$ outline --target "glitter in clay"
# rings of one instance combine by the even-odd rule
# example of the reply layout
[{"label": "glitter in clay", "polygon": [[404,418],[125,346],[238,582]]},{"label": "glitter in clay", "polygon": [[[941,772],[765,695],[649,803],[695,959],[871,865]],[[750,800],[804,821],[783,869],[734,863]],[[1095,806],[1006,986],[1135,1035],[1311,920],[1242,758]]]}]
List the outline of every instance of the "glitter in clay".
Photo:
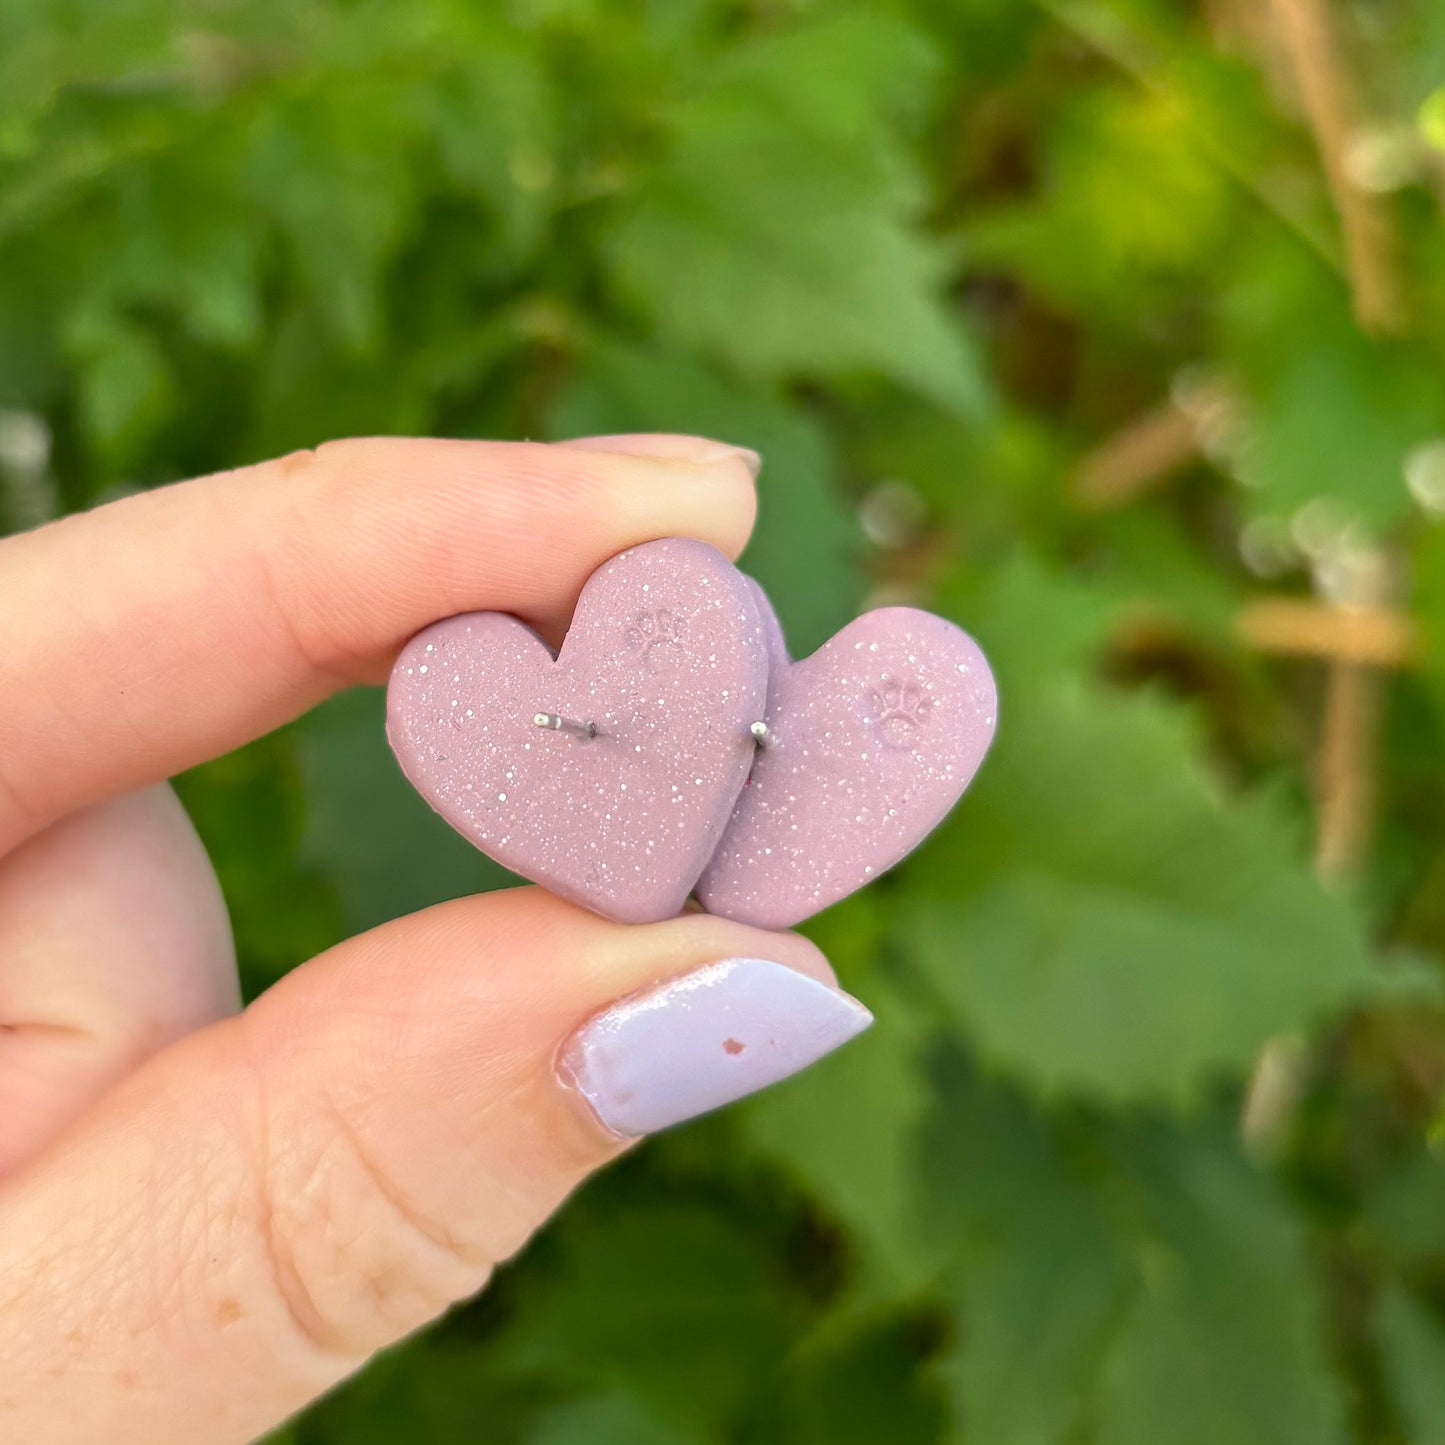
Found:
[{"label": "glitter in clay", "polygon": [[708,911],[766,928],[788,928],[859,888],[899,861],[947,814],[974,776],[994,736],[998,706],[991,672],[979,648],[967,634],[946,620],[915,608],[886,607],[859,616],[810,657],[791,663],[779,624],[761,588],[753,583],[772,659],[766,719],[772,742],[757,758],[717,852],[698,885],[698,896]]},{"label": "glitter in clay", "polygon": [[[715,849],[754,759],[750,725],[762,716],[767,686],[767,655],[754,590],[718,551],[698,541],[665,538],[621,553],[596,571],[583,589],[570,630],[557,658],[525,624],[503,613],[471,613],[437,622],[410,641],[393,670],[388,693],[387,735],[406,775],[439,814],[490,857],[564,897],[625,923],[675,916]],[[538,728],[533,719],[542,712],[595,726],[595,736]]]}]

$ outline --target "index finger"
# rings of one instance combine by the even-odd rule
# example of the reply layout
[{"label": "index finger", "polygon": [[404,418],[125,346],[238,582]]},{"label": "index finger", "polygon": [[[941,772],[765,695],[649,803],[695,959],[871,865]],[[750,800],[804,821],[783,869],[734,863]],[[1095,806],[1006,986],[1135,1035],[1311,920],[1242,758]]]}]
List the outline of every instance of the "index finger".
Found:
[{"label": "index finger", "polygon": [[162,779],[283,724],[342,686],[383,679],[393,654],[414,631],[439,617],[473,609],[510,610],[547,629],[565,620],[587,575],[605,558],[636,543],[667,535],[696,536],[735,557],[747,538],[755,509],[749,453],[697,438],[668,437],[640,456],[600,447],[383,438],[342,441],[270,462],[141,494],[0,543],[0,853],[74,808]]}]

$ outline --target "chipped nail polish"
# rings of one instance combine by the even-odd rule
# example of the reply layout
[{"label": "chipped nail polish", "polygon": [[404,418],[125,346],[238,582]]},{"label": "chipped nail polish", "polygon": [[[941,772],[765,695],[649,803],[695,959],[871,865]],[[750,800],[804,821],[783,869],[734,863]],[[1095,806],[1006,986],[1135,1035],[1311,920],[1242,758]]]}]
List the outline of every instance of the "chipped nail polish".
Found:
[{"label": "chipped nail polish", "polygon": [[587,1021],[562,1047],[557,1068],[564,1083],[581,1094],[606,1128],[626,1138],[648,1134],[716,1108],[792,1075],[862,1032],[872,1021],[872,1013],[849,995],[796,970],[768,960],[738,957],[707,965],[623,999]]}]

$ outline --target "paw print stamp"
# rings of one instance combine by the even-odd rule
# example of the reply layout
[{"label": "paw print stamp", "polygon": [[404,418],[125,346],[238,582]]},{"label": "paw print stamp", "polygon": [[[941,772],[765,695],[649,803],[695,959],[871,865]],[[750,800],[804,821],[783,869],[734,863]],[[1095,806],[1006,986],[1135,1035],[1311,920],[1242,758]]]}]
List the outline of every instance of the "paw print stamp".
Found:
[{"label": "paw print stamp", "polygon": [[914,684],[908,681],[885,677],[877,690],[870,693],[869,700],[876,732],[884,747],[903,749],[913,746],[921,729],[927,723],[932,707],[931,700]]},{"label": "paw print stamp", "polygon": [[684,648],[684,620],[667,607],[639,612],[624,630],[624,644],[631,651],[640,655],[645,666],[652,672],[667,670],[677,664]]}]

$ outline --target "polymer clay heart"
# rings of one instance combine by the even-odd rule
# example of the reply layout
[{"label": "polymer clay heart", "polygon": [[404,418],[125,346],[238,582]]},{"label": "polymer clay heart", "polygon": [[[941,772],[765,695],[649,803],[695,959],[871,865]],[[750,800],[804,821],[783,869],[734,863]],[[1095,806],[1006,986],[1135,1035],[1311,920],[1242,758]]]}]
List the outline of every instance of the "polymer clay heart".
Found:
[{"label": "polymer clay heart", "polygon": [[[666,538],[622,552],[594,572],[581,593],[570,630],[556,659],[535,632],[507,614],[477,611],[432,624],[408,643],[393,669],[388,690],[388,737],[407,777],[437,812],[488,856],[554,892],[621,922],[645,922],[676,915],[715,849],[751,767],[755,746],[748,727],[764,715],[768,662],[755,590],[719,552],[702,542]],[[577,732],[537,726],[538,713],[574,720],[588,731]]]},{"label": "polymer clay heart", "polygon": [[791,663],[779,624],[763,592],[756,588],[771,660],[766,720],[772,741],[758,756],[721,842],[696,891],[711,913],[767,928],[788,928],[878,877],[912,850],[947,814],[973,777],[991,742],[996,725],[996,692],[991,671],[979,648],[965,632],[936,615],[902,606],[876,609],[852,621],[810,657]]}]

